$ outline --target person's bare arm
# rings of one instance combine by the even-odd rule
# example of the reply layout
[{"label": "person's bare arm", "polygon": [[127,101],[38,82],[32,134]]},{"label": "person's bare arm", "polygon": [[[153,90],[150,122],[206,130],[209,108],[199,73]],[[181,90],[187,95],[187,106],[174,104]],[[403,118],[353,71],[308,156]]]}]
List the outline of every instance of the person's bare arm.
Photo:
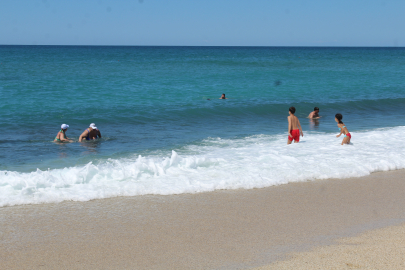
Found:
[{"label": "person's bare arm", "polygon": [[318,119],[322,116],[319,116],[319,113],[317,113],[313,112],[312,119]]},{"label": "person's bare arm", "polygon": [[292,127],[291,117],[289,115],[288,120],[288,133],[290,137],[293,137],[291,133]]},{"label": "person's bare arm", "polygon": [[55,140],[55,141],[59,141],[57,140],[62,141],[65,139],[61,137],[61,132],[58,132],[56,137]]},{"label": "person's bare arm", "polygon": [[100,139],[102,136],[101,137],[101,133],[102,132],[98,131],[98,135]]},{"label": "person's bare arm", "polygon": [[338,127],[341,128],[341,129],[340,133],[335,137],[340,137],[342,135],[343,131],[343,130],[339,124],[338,123]]},{"label": "person's bare arm", "polygon": [[66,137],[67,138],[62,138],[62,136],[59,137],[60,141],[65,142],[69,141],[70,140]]},{"label": "person's bare arm", "polygon": [[65,134],[66,137],[67,138],[62,141],[69,142],[73,142],[73,139],[69,139]]},{"label": "person's bare arm", "polygon": [[57,139],[58,137],[59,141],[64,142],[71,141],[67,138],[66,134],[62,133],[64,132],[59,132],[57,135]]},{"label": "person's bare arm", "polygon": [[88,133],[89,133],[87,129],[80,135],[79,140],[79,142],[81,142],[83,138],[87,137]]},{"label": "person's bare arm", "polygon": [[303,133],[300,123],[297,117],[297,121],[301,136],[303,137],[304,136]]}]

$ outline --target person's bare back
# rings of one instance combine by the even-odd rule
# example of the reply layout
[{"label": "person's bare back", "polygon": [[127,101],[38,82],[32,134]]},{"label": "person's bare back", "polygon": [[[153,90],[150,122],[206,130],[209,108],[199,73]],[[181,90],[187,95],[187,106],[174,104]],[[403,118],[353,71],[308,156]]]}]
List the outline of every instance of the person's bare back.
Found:
[{"label": "person's bare back", "polygon": [[300,126],[298,118],[294,115],[290,115],[289,117],[288,115],[288,119],[291,127],[291,130],[299,129]]}]

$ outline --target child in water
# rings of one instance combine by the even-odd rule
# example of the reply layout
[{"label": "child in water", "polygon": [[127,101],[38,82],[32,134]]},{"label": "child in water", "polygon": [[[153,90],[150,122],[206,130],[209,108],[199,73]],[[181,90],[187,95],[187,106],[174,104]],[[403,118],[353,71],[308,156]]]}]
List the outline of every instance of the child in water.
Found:
[{"label": "child in water", "polygon": [[288,130],[288,135],[289,133],[287,144],[291,144],[294,139],[294,143],[298,143],[300,138],[300,135],[304,137],[300,123],[297,117],[294,115],[296,110],[295,107],[291,107],[289,108],[288,125],[289,123]]},{"label": "child in water", "polygon": [[343,115],[338,113],[338,114],[335,115],[335,120],[338,124],[337,125],[340,131],[340,134],[335,137],[340,137],[343,133],[344,135],[344,137],[342,141],[341,145],[345,144],[349,144],[351,139],[351,135],[348,130],[347,128],[342,121]]}]

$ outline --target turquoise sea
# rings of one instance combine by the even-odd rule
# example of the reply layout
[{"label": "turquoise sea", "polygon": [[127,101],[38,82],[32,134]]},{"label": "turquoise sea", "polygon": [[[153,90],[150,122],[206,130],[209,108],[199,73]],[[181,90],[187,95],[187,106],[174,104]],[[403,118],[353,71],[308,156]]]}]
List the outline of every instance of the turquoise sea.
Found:
[{"label": "turquoise sea", "polygon": [[[0,46],[0,206],[31,203],[40,203],[150,194],[172,194],[226,189],[263,187],[296,181],[365,175],[375,171],[405,168],[405,145],[403,141],[405,106],[405,48],[241,47],[116,47],[94,46]],[[304,137],[300,144],[287,146],[287,118],[289,106],[295,106],[304,131]],[[351,146],[340,146],[341,138],[337,139],[338,130],[333,118],[336,113],[343,113],[343,120],[353,136]],[[94,121],[104,137],[100,140],[82,143],[77,142],[79,136]],[[67,144],[52,143],[63,122],[70,125],[67,135],[77,141]],[[319,107],[322,118],[317,122],[305,118],[315,106]],[[227,100],[219,100],[222,93],[226,94]]]}]

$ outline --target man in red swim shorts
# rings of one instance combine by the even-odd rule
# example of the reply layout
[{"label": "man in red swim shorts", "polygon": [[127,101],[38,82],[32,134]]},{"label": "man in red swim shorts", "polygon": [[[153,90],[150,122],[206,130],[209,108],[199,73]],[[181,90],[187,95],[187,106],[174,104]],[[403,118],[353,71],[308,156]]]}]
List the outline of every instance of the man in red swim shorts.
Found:
[{"label": "man in red swim shorts", "polygon": [[296,143],[298,143],[300,138],[300,135],[304,137],[300,123],[297,117],[294,115],[296,110],[295,107],[290,107],[289,109],[288,124],[289,122],[288,131],[289,134],[287,144],[291,144],[294,139],[295,144]]}]

